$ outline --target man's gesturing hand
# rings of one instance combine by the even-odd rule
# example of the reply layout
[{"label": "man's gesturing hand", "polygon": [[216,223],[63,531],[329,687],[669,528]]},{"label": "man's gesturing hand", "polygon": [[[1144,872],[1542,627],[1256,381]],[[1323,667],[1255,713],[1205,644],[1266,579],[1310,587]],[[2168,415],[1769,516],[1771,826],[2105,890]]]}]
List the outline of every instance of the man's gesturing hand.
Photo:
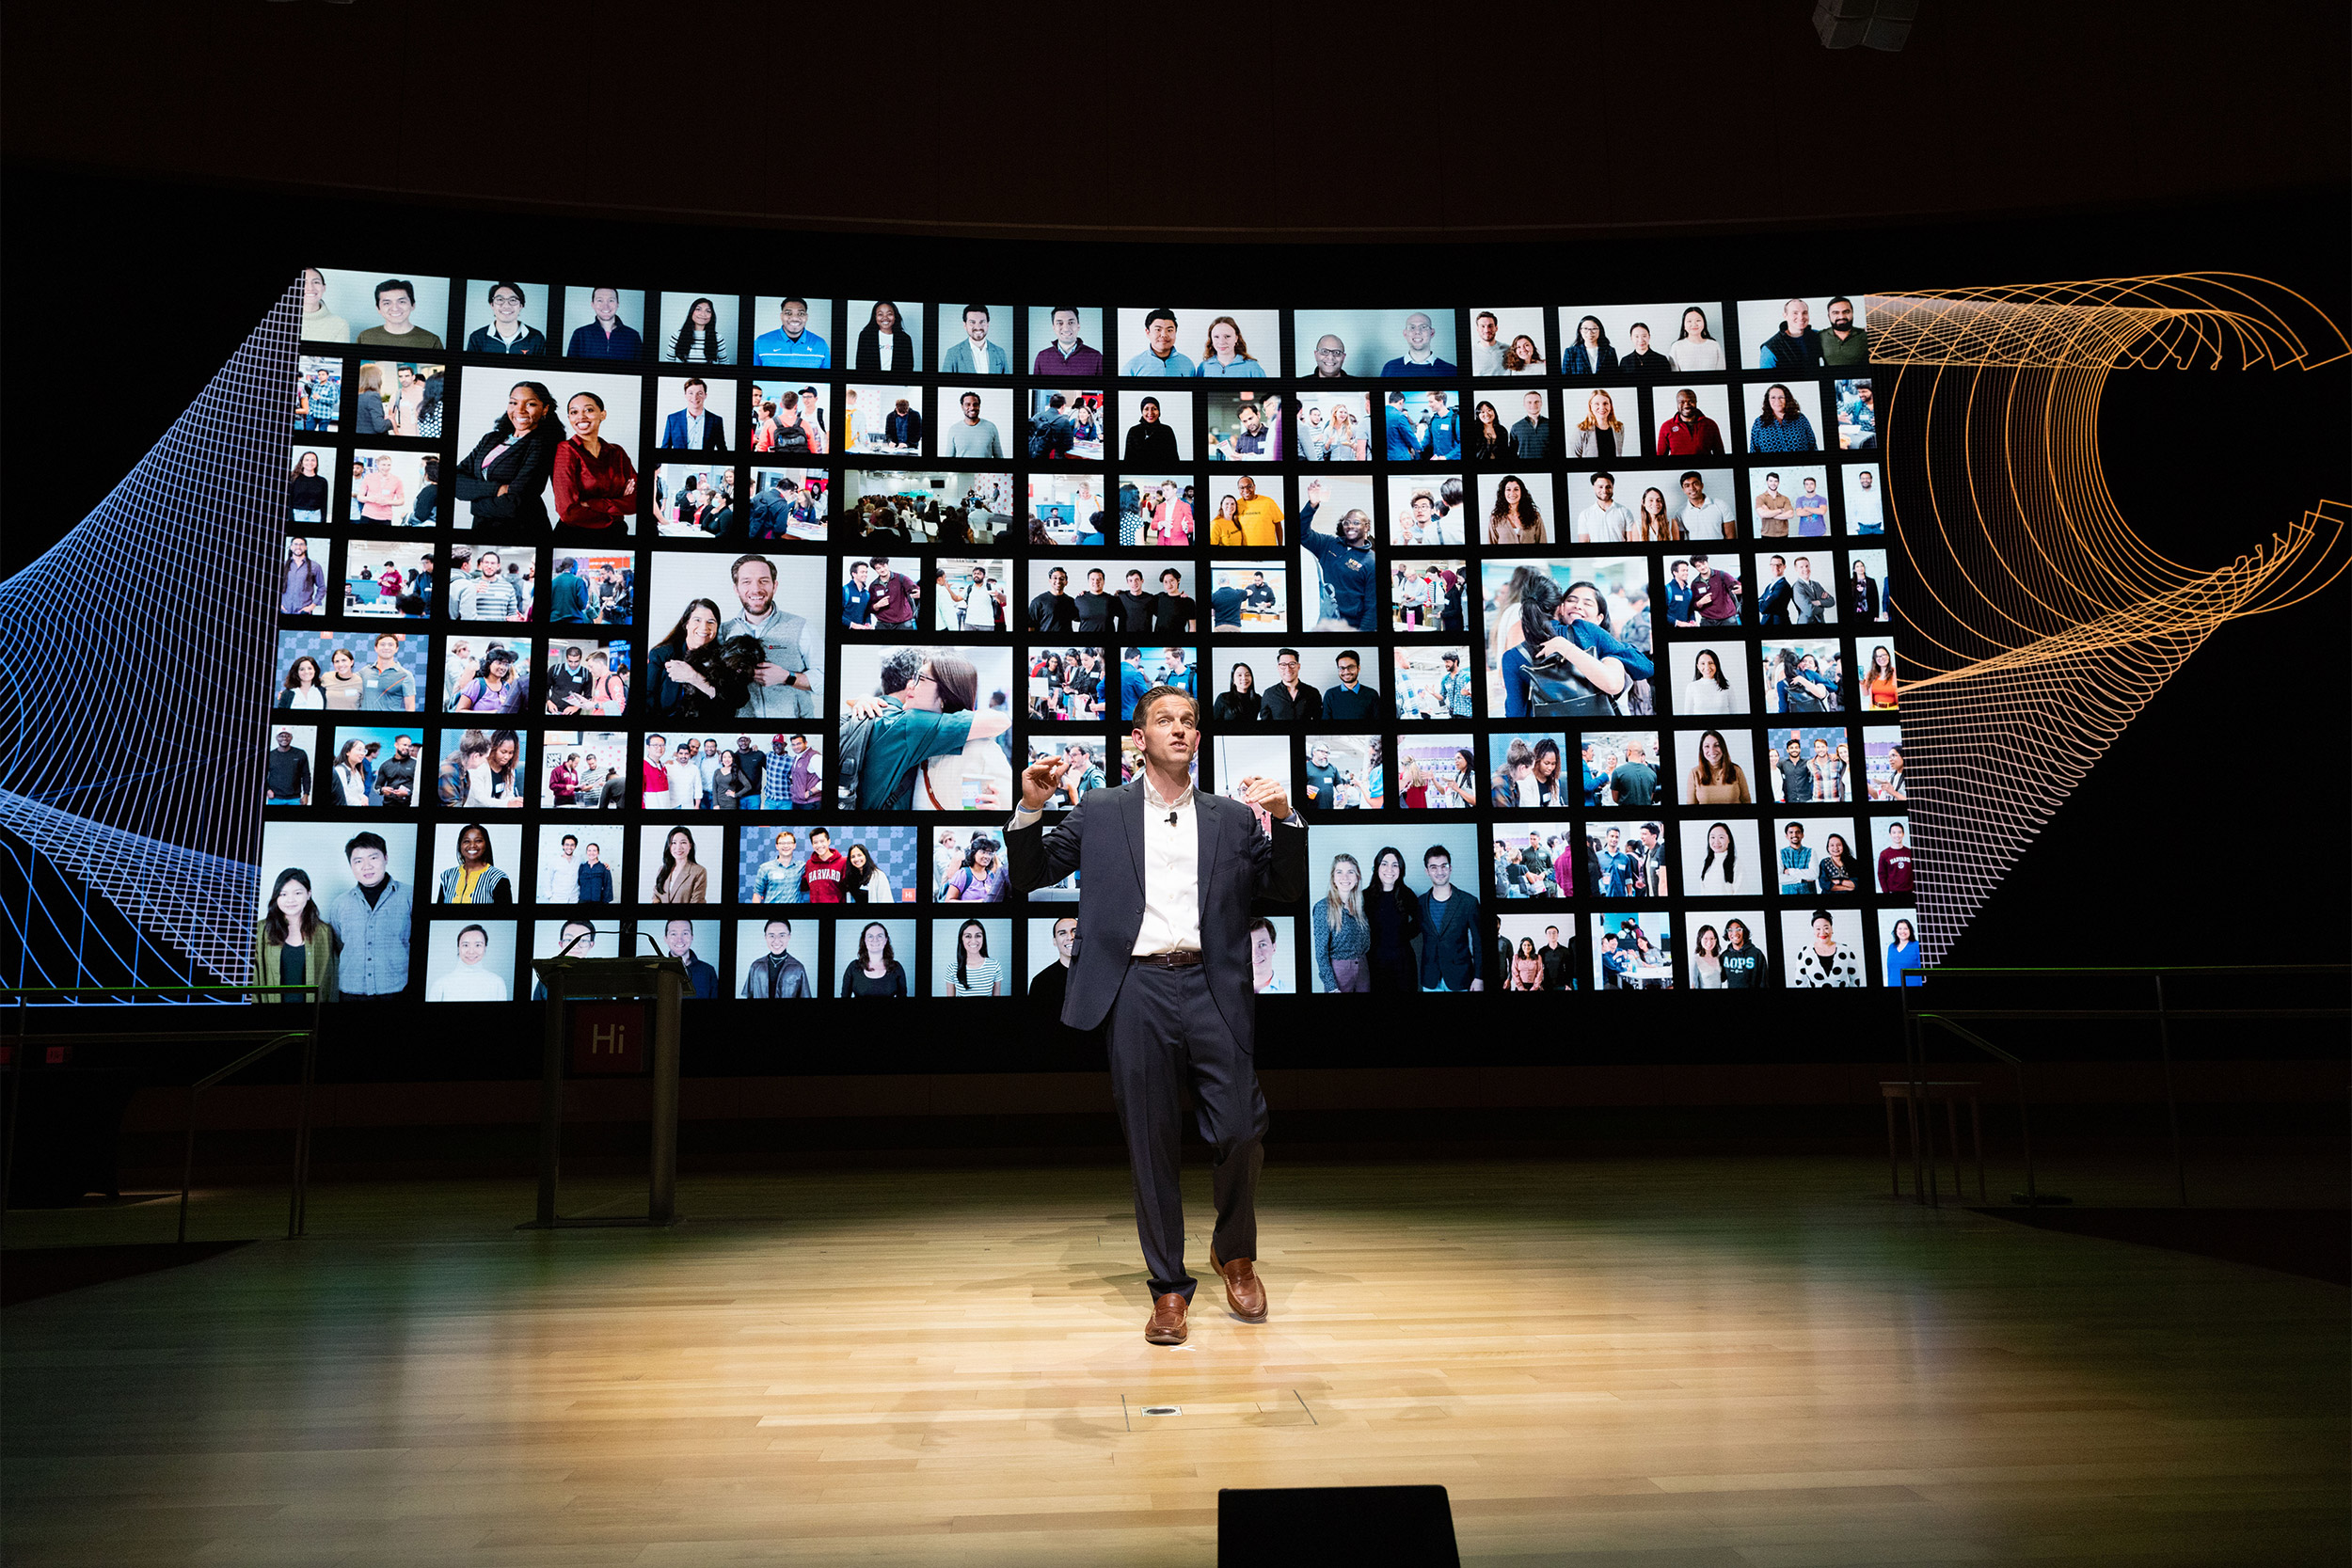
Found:
[{"label": "man's gesturing hand", "polygon": [[1063,757],[1056,756],[1034,764],[1024,770],[1022,777],[1022,803],[1024,809],[1033,811],[1042,809],[1060,784],[1067,764]]},{"label": "man's gesturing hand", "polygon": [[1284,784],[1263,776],[1251,775],[1241,780],[1240,794],[1245,801],[1263,811],[1276,822],[1283,821],[1292,814]]}]

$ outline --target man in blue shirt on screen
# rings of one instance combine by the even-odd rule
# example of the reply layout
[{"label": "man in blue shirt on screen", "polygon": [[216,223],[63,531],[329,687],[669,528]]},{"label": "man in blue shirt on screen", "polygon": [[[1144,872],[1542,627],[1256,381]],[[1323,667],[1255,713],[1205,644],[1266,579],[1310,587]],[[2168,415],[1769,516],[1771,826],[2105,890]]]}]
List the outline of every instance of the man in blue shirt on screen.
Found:
[{"label": "man in blue shirt on screen", "polygon": [[830,353],[825,340],[807,329],[810,310],[806,300],[789,296],[781,303],[781,326],[758,335],[754,343],[754,365],[823,369],[830,369]]},{"label": "man in blue shirt on screen", "polygon": [[1375,610],[1375,555],[1369,543],[1372,531],[1370,519],[1360,508],[1352,508],[1339,518],[1336,532],[1314,526],[1323,515],[1320,510],[1299,535],[1299,544],[1317,558],[1332,594],[1336,612],[1348,626],[1359,630],[1368,629],[1368,619]]},{"label": "man in blue shirt on screen", "polygon": [[1413,376],[1452,376],[1457,373],[1455,367],[1437,356],[1432,346],[1436,333],[1435,323],[1426,312],[1415,311],[1406,317],[1404,326],[1406,353],[1386,362],[1381,372],[1383,377]]},{"label": "man in blue shirt on screen", "polygon": [[1386,455],[1391,461],[1412,461],[1423,456],[1424,451],[1416,424],[1406,410],[1403,392],[1391,391],[1387,396],[1385,412]]},{"label": "man in blue shirt on screen", "polygon": [[1176,351],[1177,320],[1172,310],[1163,308],[1149,311],[1144,322],[1146,347],[1128,361],[1123,373],[1130,377],[1191,377],[1196,366],[1188,357]]},{"label": "man in blue shirt on screen", "polygon": [[1635,895],[1633,857],[1621,848],[1621,832],[1613,827],[1606,830],[1601,849],[1596,854],[1595,861],[1598,895],[1605,898],[1628,898]]},{"label": "man in blue shirt on screen", "polygon": [[1447,393],[1441,389],[1433,389],[1427,394],[1430,415],[1423,438],[1426,454],[1434,460],[1446,461],[1459,459],[1459,415],[1450,407]]},{"label": "man in blue shirt on screen", "polygon": [[618,359],[635,359],[643,356],[643,342],[638,331],[618,320],[619,292],[611,286],[599,286],[591,291],[593,319],[578,327],[571,336],[566,352],[570,356]]}]

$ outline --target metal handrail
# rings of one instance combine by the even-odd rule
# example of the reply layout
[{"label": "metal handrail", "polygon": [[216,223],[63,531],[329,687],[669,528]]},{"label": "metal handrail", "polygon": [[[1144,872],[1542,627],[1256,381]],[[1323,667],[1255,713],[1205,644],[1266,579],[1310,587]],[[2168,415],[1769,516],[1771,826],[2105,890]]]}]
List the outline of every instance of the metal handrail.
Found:
[{"label": "metal handrail", "polygon": [[307,1182],[318,1049],[324,1018],[325,987],[309,982],[226,982],[68,987],[0,986],[0,998],[14,998],[18,1046],[12,1059],[15,1081],[9,1105],[6,1153],[0,1156],[0,1212],[4,1212],[17,1143],[17,1121],[23,1100],[25,1046],[33,1041],[114,1043],[154,1037],[203,1038],[257,1037],[268,1031],[157,1031],[151,1035],[117,1031],[87,1035],[32,1036],[22,1027],[28,999],[42,997],[199,996],[216,992],[249,998],[258,993],[298,993],[310,997],[311,1017],[310,1028],[279,1031],[251,1052],[193,1083],[189,1088],[183,1185],[177,1209],[176,1241],[185,1243],[192,1181],[198,1094],[298,1039],[304,1046],[289,1206],[287,1240],[307,1235]]},{"label": "metal handrail", "polygon": [[[2168,1006],[2166,977],[2264,974],[2352,975],[2352,964],[2256,964],[2252,965],[2087,966],[1915,966],[1902,969],[1894,979],[1903,1021],[1905,1059],[1915,1106],[1926,1084],[1924,1025],[1931,1023],[2013,1068],[2016,1076],[2028,1208],[2038,1205],[2025,1084],[2025,1061],[1954,1021],[1961,1019],[2053,1022],[2090,1019],[2153,1021],[2157,1026],[2178,1203],[2188,1208],[2185,1158],[2169,1043],[2170,1022],[2254,1018],[2352,1018],[2352,1007],[2208,1008],[2176,1009]],[[2147,978],[2154,983],[2154,1006],[2138,1008],[2058,1007],[1955,1008],[1939,1006],[1931,1011],[1915,1010],[1913,992],[1932,976],[1963,977]],[[1915,1202],[1940,1207],[1931,1145],[1932,1117],[1919,1117],[1914,1110]]]}]

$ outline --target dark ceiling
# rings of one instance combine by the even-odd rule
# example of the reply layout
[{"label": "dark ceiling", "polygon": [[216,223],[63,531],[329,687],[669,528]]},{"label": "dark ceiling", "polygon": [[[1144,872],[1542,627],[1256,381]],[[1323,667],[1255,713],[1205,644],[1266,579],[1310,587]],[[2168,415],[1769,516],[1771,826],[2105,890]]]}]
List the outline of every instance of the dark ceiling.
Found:
[{"label": "dark ceiling", "polygon": [[1644,6],[887,6],[731,7],[215,0],[174,7],[18,6],[8,10],[0,132],[8,157],[145,176],[328,189],[510,209],[1030,237],[1449,239],[1786,226],[1798,245],[1805,224],[2207,198],[2345,180],[2352,8],[2334,3],[2065,4],[2043,0],[1928,0],[1904,53],[1823,50],[1810,27],[1811,0]]}]

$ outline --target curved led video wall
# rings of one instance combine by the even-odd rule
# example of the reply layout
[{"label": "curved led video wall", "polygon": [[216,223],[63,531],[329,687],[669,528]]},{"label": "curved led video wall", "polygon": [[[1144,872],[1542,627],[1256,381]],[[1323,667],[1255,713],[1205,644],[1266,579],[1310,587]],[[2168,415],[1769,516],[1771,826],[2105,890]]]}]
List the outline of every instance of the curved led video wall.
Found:
[{"label": "curved led video wall", "polygon": [[1002,841],[1023,766],[1066,757],[1070,796],[1123,781],[1134,697],[1163,681],[1196,694],[1206,732],[1199,787],[1279,776],[1311,823],[1311,899],[1266,911],[1254,939],[1264,992],[1876,987],[1919,960],[1901,725],[1904,689],[1865,296],[1444,303],[1358,309],[1197,302],[884,300],[329,268],[306,271],[284,309],[300,340],[256,425],[273,430],[267,604],[242,760],[195,799],[227,841],[260,822],[238,907],[188,910],[190,974],[292,977],[313,921],[333,928],[338,997],[471,1001],[528,997],[532,957],[659,948],[686,957],[700,998],[1014,997],[1057,979],[1079,890],[1008,891]]}]

